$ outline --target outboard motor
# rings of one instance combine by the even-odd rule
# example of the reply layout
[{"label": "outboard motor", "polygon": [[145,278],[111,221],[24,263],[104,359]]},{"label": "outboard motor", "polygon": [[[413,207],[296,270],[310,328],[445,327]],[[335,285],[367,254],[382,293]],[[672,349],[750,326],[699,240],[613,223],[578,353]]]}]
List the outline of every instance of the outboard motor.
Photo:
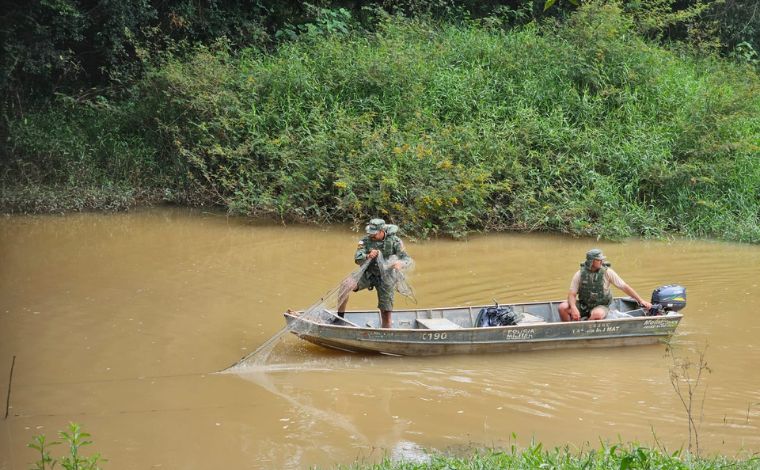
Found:
[{"label": "outboard motor", "polygon": [[685,287],[678,285],[666,285],[658,288],[653,291],[651,300],[652,306],[648,313],[649,316],[664,315],[670,312],[677,312],[683,309],[686,305],[686,291]]}]

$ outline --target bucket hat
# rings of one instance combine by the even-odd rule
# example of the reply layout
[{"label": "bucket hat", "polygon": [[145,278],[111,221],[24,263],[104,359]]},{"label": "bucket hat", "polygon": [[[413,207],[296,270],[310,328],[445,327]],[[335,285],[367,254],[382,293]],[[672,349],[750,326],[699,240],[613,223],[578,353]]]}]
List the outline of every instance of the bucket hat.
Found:
[{"label": "bucket hat", "polygon": [[386,225],[384,219],[375,218],[377,219],[371,219],[368,224],[365,228],[367,234],[373,235],[384,229]]}]

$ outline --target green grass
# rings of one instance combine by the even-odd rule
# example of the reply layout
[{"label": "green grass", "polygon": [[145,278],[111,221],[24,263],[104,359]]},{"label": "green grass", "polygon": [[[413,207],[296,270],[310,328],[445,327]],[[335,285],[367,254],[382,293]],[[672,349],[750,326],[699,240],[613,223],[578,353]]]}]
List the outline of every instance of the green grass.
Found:
[{"label": "green grass", "polygon": [[181,192],[197,203],[217,203],[235,214],[275,216],[287,220],[358,223],[377,215],[399,224],[409,234],[423,237],[443,234],[458,237],[473,231],[501,230],[550,231],[615,239],[633,236],[658,237],[674,234],[760,243],[760,80],[754,70],[711,57],[696,57],[656,46],[639,37],[631,20],[614,5],[586,5],[561,26],[531,24],[508,32],[476,24],[453,25],[398,18],[384,20],[375,31],[304,35],[270,53],[252,49],[233,57],[223,44],[198,50],[183,59],[168,57],[120,100],[96,104],[60,103],[11,124],[14,158],[4,171],[3,184],[19,180],[19,174],[36,183],[94,186],[120,184]]},{"label": "green grass", "polygon": [[477,452],[471,455],[460,457],[436,455],[426,462],[416,462],[392,461],[387,458],[376,464],[358,463],[337,468],[355,470],[473,470],[510,469],[605,470],[650,469],[671,470],[711,470],[720,468],[743,469],[760,469],[760,461],[756,458],[729,458],[718,456],[702,458],[678,451],[671,453],[634,444],[600,445],[598,449],[572,450],[568,447],[550,449],[546,449],[538,442],[524,448],[513,447],[505,450],[495,449]]}]

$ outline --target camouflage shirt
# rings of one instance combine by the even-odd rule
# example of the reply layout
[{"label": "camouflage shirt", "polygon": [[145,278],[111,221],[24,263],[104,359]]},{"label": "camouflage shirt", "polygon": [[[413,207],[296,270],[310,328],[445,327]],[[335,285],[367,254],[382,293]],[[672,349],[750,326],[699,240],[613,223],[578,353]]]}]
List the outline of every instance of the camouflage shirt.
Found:
[{"label": "camouflage shirt", "polygon": [[[362,264],[366,259],[371,250],[376,249],[382,253],[384,260],[388,260],[390,256],[395,255],[402,261],[408,258],[404,245],[400,238],[393,234],[386,233],[385,238],[378,241],[374,240],[368,235],[362,238],[359,242],[354,258],[357,264]],[[379,267],[374,260],[367,269],[367,272],[377,275],[380,275]]]}]

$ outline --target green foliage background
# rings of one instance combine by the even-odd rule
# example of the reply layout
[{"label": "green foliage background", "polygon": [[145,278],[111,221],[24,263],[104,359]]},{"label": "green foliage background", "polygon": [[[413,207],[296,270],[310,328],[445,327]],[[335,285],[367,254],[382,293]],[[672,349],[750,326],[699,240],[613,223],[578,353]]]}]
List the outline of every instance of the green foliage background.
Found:
[{"label": "green foliage background", "polygon": [[[252,46],[274,48],[281,42],[320,23],[331,31],[339,31],[345,23],[343,15],[348,15],[352,22],[372,29],[377,12],[458,22],[473,18],[500,18],[504,25],[514,27],[549,18],[564,19],[586,0],[318,0],[310,2],[291,0],[91,0],[7,0],[0,16],[0,101],[3,113],[22,113],[30,104],[46,100],[55,93],[84,95],[122,90],[144,74],[156,54],[202,44],[208,45],[224,36],[235,49]],[[738,61],[757,64],[760,50],[760,6],[756,0],[614,0],[638,21],[640,32],[663,43],[682,41],[700,48],[714,49]]]},{"label": "green foliage background", "polygon": [[483,19],[454,22],[389,15],[375,9],[372,29],[354,23],[347,10],[322,10],[312,22],[290,30],[292,39],[272,50],[262,46],[240,49],[225,39],[178,53],[166,53],[149,65],[142,77],[115,97],[59,97],[53,103],[9,120],[9,159],[4,163],[2,201],[7,210],[25,209],[24,200],[44,208],[46,188],[106,188],[113,205],[145,195],[194,204],[219,204],[235,214],[271,215],[288,220],[360,223],[379,214],[418,236],[445,234],[457,237],[474,230],[545,230],[617,239],[633,235],[660,236],[671,234],[760,242],[760,80],[753,65],[661,45],[642,29],[642,22],[619,4],[587,3],[560,23],[535,21],[506,28],[516,10]]}]

